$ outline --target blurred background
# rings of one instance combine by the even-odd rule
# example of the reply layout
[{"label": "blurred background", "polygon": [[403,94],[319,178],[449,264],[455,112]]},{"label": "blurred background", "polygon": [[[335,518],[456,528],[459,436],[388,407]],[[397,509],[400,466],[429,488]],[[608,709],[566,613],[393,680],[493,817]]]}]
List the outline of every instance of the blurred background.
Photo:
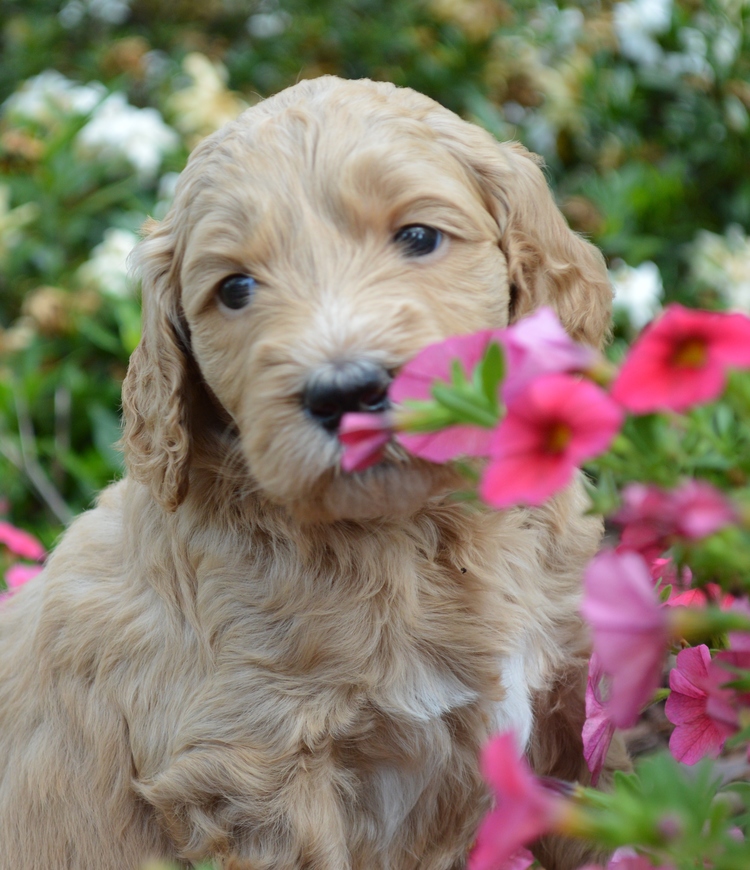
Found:
[{"label": "blurred background", "polygon": [[620,2],[507,2],[496,0],[48,0],[0,1],[0,521],[31,529],[48,547],[71,516],[90,505],[97,490],[120,474],[119,393],[128,358],[139,338],[138,290],[127,276],[126,260],[146,216],[164,216],[179,172],[194,144],[248,106],[301,79],[327,74],[388,80],[423,92],[502,139],[518,139],[545,158],[550,182],[569,224],[597,244],[607,257],[616,293],[616,353],[669,299],[709,308],[750,309],[750,0],[624,0]]}]

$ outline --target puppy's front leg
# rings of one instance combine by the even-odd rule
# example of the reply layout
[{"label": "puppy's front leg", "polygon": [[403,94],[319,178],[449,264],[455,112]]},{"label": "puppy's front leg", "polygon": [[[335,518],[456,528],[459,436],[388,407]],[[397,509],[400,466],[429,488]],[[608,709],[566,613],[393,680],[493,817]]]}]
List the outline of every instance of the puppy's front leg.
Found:
[{"label": "puppy's front leg", "polygon": [[350,862],[345,833],[343,797],[349,790],[345,775],[325,752],[300,750],[281,755],[254,747],[229,745],[217,741],[198,744],[182,751],[168,768],[151,779],[136,785],[142,797],[155,808],[164,830],[173,841],[180,859],[194,862],[220,858],[227,870],[350,870]]}]

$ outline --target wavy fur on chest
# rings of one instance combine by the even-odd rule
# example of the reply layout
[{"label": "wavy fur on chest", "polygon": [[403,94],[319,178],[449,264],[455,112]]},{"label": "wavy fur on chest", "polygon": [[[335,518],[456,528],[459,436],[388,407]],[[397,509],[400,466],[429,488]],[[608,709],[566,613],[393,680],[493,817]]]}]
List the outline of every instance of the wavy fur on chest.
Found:
[{"label": "wavy fur on chest", "polygon": [[[139,485],[126,482],[103,494],[99,508],[78,520],[50,562],[47,582],[6,609],[2,631],[3,791],[3,842],[16,844],[19,867],[54,866],[55,849],[71,850],[70,867],[89,867],[104,832],[61,833],[36,854],[23,819],[36,804],[52,820],[70,806],[105,805],[120,835],[115,859],[100,868],[134,866],[152,853],[192,860],[225,854],[239,867],[448,868],[460,865],[487,800],[477,772],[477,749],[493,730],[505,695],[500,666],[523,635],[538,651],[527,659],[526,679],[541,688],[574,625],[575,573],[571,556],[582,559],[595,540],[595,525],[579,519],[565,536],[561,510],[494,516],[439,502],[406,522],[340,523],[312,533],[267,506],[195,526],[190,502],[175,514],[165,514]],[[20,775],[38,784],[20,800],[13,780]],[[30,724],[21,736],[6,723],[10,711]],[[535,637],[529,636],[529,607],[535,611]],[[25,655],[12,657],[7,648],[21,644]],[[30,746],[43,746],[29,767]]]}]

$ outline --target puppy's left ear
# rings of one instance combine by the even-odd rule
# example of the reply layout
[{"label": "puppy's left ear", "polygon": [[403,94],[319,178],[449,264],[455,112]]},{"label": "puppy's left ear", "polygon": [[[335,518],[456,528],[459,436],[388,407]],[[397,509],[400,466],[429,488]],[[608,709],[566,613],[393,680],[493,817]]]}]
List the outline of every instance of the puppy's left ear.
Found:
[{"label": "puppy's left ear", "polygon": [[475,176],[501,231],[501,247],[507,259],[511,286],[511,320],[515,320],[542,305],[553,307],[569,334],[578,341],[600,348],[608,334],[611,316],[612,292],[603,256],[594,246],[570,230],[554,201],[540,165],[542,161],[518,143],[499,143],[487,133],[474,125],[447,119],[442,114],[428,122],[438,129],[439,138]]},{"label": "puppy's left ear", "polygon": [[167,218],[162,225],[150,220],[144,228],[145,239],[135,249],[131,259],[142,278],[143,316],[142,338],[132,355],[122,390],[124,425],[123,445],[129,472],[133,478],[150,487],[155,498],[166,510],[174,511],[184,499],[187,491],[191,445],[190,426],[190,406],[191,384],[186,327],[181,323],[173,237]]}]

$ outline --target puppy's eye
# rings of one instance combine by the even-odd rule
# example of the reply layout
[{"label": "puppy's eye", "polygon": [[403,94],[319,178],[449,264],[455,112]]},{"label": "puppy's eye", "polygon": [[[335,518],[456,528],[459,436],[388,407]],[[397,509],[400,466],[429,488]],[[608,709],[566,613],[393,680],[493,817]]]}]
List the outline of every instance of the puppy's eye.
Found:
[{"label": "puppy's eye", "polygon": [[418,225],[409,225],[398,230],[394,237],[394,241],[401,246],[404,252],[409,256],[422,256],[432,253],[441,244],[443,236],[439,230],[428,226]]},{"label": "puppy's eye", "polygon": [[257,282],[252,276],[244,274],[235,274],[226,278],[218,285],[217,294],[220,301],[228,308],[234,310],[241,309],[249,303],[253,295]]}]

